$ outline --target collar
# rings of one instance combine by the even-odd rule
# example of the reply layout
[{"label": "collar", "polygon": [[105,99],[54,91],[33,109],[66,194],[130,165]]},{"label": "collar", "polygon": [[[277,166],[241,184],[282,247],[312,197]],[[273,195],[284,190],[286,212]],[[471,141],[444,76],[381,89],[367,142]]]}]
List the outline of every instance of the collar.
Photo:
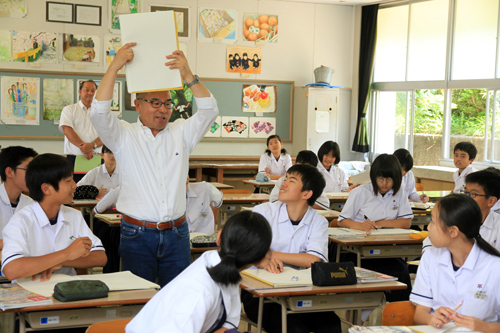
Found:
[{"label": "collar", "polygon": [[[144,125],[140,119],[140,117],[138,117],[137,120],[137,122],[147,136],[149,136],[153,138],[155,138],[152,133],[151,129]],[[158,135],[162,134],[169,126],[169,124],[167,124],[165,128],[159,131]]]},{"label": "collar", "polygon": [[492,210],[491,209],[488,215],[482,225],[481,228],[485,227],[491,230],[494,226],[495,225],[495,221],[500,215]]},{"label": "collar", "polygon": [[[41,228],[42,228],[48,225],[50,226],[50,224],[49,220],[47,216],[40,205],[39,202],[34,202],[33,207],[33,211],[36,217],[36,220],[40,227]],[[62,208],[63,206],[60,207],[57,217],[57,221],[56,225],[57,225],[59,230],[60,226],[64,223],[68,223],[64,216],[64,213]]]},{"label": "collar", "polygon": [[[464,264],[456,273],[460,272],[463,269],[471,270],[472,272],[478,260],[481,250],[477,244],[475,243],[468,256]],[[438,263],[447,267],[453,271],[452,259],[451,258],[451,252],[446,249],[441,252],[438,259]]]},{"label": "collar", "polygon": [[81,100],[79,100],[78,103],[78,105],[85,111],[91,110],[90,109],[92,106],[88,108],[85,106]]},{"label": "collar", "polygon": [[6,191],[5,187],[5,183],[1,183],[0,186],[0,200],[6,205],[10,206],[10,200]]},{"label": "collar", "polygon": [[[108,171],[105,165],[106,164],[102,164],[99,166],[103,169],[101,170],[104,174],[109,175]],[[119,173],[118,166],[117,164],[113,173],[114,174],[109,177],[115,176],[114,175]]]},{"label": "collar", "polygon": [[194,184],[188,184],[187,191],[186,190],[187,197],[192,198],[197,198],[198,196],[194,188],[193,187],[195,186],[191,186]]},{"label": "collar", "polygon": [[[278,223],[289,223],[291,226],[291,221],[288,214],[287,209],[286,210],[287,206],[286,203],[280,202],[278,201],[280,205],[279,206],[278,219]],[[309,225],[311,220],[309,217],[310,211],[313,209],[309,206],[306,212],[302,218],[300,223],[299,226],[304,225]]]}]

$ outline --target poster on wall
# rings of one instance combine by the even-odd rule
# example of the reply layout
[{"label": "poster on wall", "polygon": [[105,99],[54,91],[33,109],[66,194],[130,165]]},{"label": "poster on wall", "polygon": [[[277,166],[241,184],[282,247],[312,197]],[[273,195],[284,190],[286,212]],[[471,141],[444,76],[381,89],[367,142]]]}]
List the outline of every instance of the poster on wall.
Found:
[{"label": "poster on wall", "polygon": [[113,36],[109,35],[105,37],[105,47],[106,67],[110,65],[119,49],[122,47],[121,38],[121,36]]},{"label": "poster on wall", "polygon": [[221,120],[222,122],[222,127],[221,134],[222,138],[248,138],[248,129],[249,119],[250,118],[246,117],[223,116]]},{"label": "poster on wall", "polygon": [[226,71],[236,73],[260,74],[261,72],[262,63],[261,48],[255,47],[229,46],[228,45],[226,55]]},{"label": "poster on wall", "polygon": [[219,138],[221,137],[222,127],[222,121],[221,116],[218,116],[215,121],[214,121],[205,135],[206,138]]},{"label": "poster on wall", "polygon": [[244,40],[249,41],[260,41],[270,43],[278,43],[278,15],[262,14],[244,13],[243,22],[243,34]]},{"label": "poster on wall", "polygon": [[[116,117],[121,118],[123,109],[122,106],[122,92],[121,81],[116,81],[114,86],[113,93],[113,97],[111,101],[111,111]],[[88,79],[77,79],[76,86],[76,96],[78,96],[78,101],[79,99],[79,88],[81,83],[85,81],[88,81]],[[99,80],[94,80],[94,81],[98,87],[101,81]]]},{"label": "poster on wall", "polygon": [[150,10],[151,12],[162,11],[167,11],[169,10],[174,11],[175,15],[176,22],[176,26],[178,37],[182,37],[187,38],[189,37],[189,7],[164,6],[158,5],[151,5]]},{"label": "poster on wall", "polygon": [[55,33],[43,32],[34,32],[20,31],[12,30],[12,45],[13,61],[18,62],[25,62],[56,63],[58,62],[57,55],[57,36]]},{"label": "poster on wall", "polygon": [[224,10],[204,8],[199,8],[199,28],[198,37],[200,41],[210,41],[213,39],[217,39],[223,42],[234,43],[236,40],[236,32],[237,10]]},{"label": "poster on wall", "polygon": [[54,120],[56,124],[60,118],[60,115],[63,108],[68,105],[74,104],[74,79],[59,79],[45,78],[42,83],[43,91],[43,120]]},{"label": "poster on wall", "polygon": [[27,12],[26,0],[10,0],[6,1],[0,1],[0,16],[7,17],[21,18],[26,16]]},{"label": "poster on wall", "polygon": [[173,106],[172,113],[169,122],[172,122],[180,118],[187,119],[192,116],[193,95],[191,90],[190,90],[185,83],[182,90],[171,90],[171,94]]},{"label": "poster on wall", "polygon": [[271,85],[259,85],[254,84],[250,85],[243,85],[243,89],[242,112],[265,112],[272,113],[276,112],[277,106],[277,86]]},{"label": "poster on wall", "polygon": [[107,0],[111,3],[110,7],[110,31],[116,33],[120,33],[120,25],[119,16],[123,14],[129,14],[140,13],[140,0]]},{"label": "poster on wall", "polygon": [[1,122],[4,124],[19,125],[39,125],[40,85],[40,79],[38,78],[3,76],[1,79],[1,99],[2,103],[1,112]]},{"label": "poster on wall", "polygon": [[99,63],[101,55],[100,46],[100,37],[96,36],[79,35],[69,34],[63,34],[63,58],[65,61],[82,62],[90,62]]},{"label": "poster on wall", "polygon": [[250,125],[249,136],[251,138],[266,138],[272,135],[276,134],[276,118],[272,117],[250,117],[249,120]]},{"label": "poster on wall", "polygon": [[0,30],[0,62],[9,62],[11,59],[11,34],[9,30]]}]

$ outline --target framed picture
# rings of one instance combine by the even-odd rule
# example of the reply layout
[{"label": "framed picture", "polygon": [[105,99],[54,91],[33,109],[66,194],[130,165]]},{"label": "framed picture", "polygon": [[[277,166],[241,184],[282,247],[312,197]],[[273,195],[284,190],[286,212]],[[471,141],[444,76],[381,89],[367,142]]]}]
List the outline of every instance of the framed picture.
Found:
[{"label": "framed picture", "polygon": [[189,8],[183,7],[162,6],[160,5],[151,5],[150,10],[151,12],[162,11],[167,11],[172,10],[175,14],[178,37],[189,37]]},{"label": "framed picture", "polygon": [[56,2],[46,2],[46,22],[73,23],[74,19],[73,14],[73,4]]},{"label": "framed picture", "polygon": [[101,26],[102,22],[102,6],[97,6],[85,5],[75,4],[75,23],[78,24],[92,25]]}]

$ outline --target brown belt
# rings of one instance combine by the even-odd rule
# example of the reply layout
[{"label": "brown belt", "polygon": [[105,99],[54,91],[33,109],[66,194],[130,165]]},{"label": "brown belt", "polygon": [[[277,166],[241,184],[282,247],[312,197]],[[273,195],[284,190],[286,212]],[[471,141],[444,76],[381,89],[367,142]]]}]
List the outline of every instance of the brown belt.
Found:
[{"label": "brown belt", "polygon": [[173,221],[161,222],[156,223],[156,222],[146,222],[139,220],[133,218],[126,215],[122,214],[122,218],[127,222],[138,226],[143,226],[143,223],[146,228],[158,229],[159,230],[172,229],[174,225],[176,227],[182,226],[181,225],[186,219],[185,215],[178,219]]}]

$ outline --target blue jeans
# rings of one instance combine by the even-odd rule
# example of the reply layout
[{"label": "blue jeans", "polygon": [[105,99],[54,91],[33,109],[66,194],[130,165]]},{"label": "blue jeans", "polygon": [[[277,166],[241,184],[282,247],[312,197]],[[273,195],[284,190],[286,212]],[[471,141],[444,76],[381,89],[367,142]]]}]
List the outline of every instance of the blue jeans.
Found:
[{"label": "blue jeans", "polygon": [[129,270],[134,274],[139,276],[152,282],[157,282],[162,288],[184,270],[190,263],[190,242],[188,226],[186,221],[180,226],[172,229],[158,230],[128,223],[122,219],[121,221],[120,252],[122,263],[122,270],[125,271]]}]

